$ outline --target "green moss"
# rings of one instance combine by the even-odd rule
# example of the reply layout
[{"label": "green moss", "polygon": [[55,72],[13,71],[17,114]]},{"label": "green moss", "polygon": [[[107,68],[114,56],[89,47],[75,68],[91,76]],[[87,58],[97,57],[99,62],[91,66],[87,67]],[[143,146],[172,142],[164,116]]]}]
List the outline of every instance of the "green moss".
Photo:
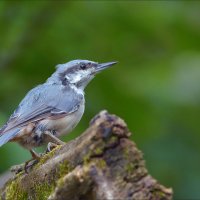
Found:
[{"label": "green moss", "polygon": [[108,142],[110,144],[116,143],[118,139],[119,138],[115,136],[111,136],[111,137]]},{"label": "green moss", "polygon": [[59,188],[63,186],[64,182],[64,177],[61,177],[57,182],[57,187],[59,187]]},{"label": "green moss", "polygon": [[129,160],[130,153],[128,148],[124,148],[123,150],[123,154],[126,160]]},{"label": "green moss", "polygon": [[71,171],[72,171],[73,168],[68,161],[65,161],[61,163],[60,162],[58,174],[57,177],[58,175],[58,180],[56,184],[58,186],[64,185],[63,184],[63,177]]},{"label": "green moss", "polygon": [[62,147],[63,146],[59,145],[56,147],[51,151],[41,157],[39,163],[38,163],[33,167],[36,169],[43,164],[48,160],[53,157],[56,151]]},{"label": "green moss", "polygon": [[132,163],[128,163],[126,166],[126,170],[128,174],[134,173],[133,172],[135,169],[135,165]]},{"label": "green moss", "polygon": [[[34,187],[35,195],[36,199],[40,200],[47,199],[50,195],[54,189],[58,184],[61,184],[62,177],[71,171],[72,167],[70,165],[68,161],[63,161],[65,162],[60,163],[59,168],[56,174],[56,176],[57,178],[49,183],[50,184],[46,183],[37,185]],[[49,155],[51,158],[52,154],[56,151],[52,152],[51,153],[50,151],[51,155]],[[56,180],[58,180],[56,184]]]},{"label": "green moss", "polygon": [[73,168],[72,167],[68,161],[65,161],[61,163],[60,162],[58,175],[59,179],[61,176],[62,178],[64,174],[65,175],[70,172]]},{"label": "green moss", "polygon": [[83,164],[86,165],[89,163],[92,153],[90,150],[84,157],[83,160]]},{"label": "green moss", "polygon": [[[65,161],[61,163],[60,162],[59,167],[55,175],[57,177],[54,179],[49,181],[49,183],[45,183],[41,184],[35,183],[34,187],[32,189],[34,195],[28,196],[28,193],[24,191],[20,184],[18,183],[20,182],[22,173],[20,173],[16,176],[15,180],[10,181],[7,185],[6,192],[6,200],[26,200],[29,198],[27,197],[40,200],[47,199],[50,195],[56,186],[57,184],[61,184],[62,178],[63,177],[73,169],[69,162],[67,161]],[[35,166],[37,167],[44,163],[51,157],[55,154],[55,151],[61,146],[58,146],[50,152],[44,156],[42,158],[38,164]],[[59,180],[56,184],[56,181],[55,180]],[[0,198],[1,200],[1,196]]]},{"label": "green moss", "polygon": [[48,159],[53,157],[56,151],[62,147],[63,146],[59,145],[58,146],[54,148],[54,149],[43,156],[41,157],[40,161],[37,166],[44,164]]},{"label": "green moss", "polygon": [[[33,187],[34,193],[34,199],[41,200],[48,199],[48,198],[58,184],[62,177],[69,172],[72,168],[68,162],[67,161],[63,161],[65,162],[60,163],[59,168],[56,174],[56,178],[48,183],[40,184],[35,184],[34,189]],[[56,184],[56,180],[59,179],[59,180]],[[51,155],[47,155],[50,156],[52,156]],[[52,154],[52,152],[50,153]]]},{"label": "green moss", "polygon": [[9,182],[7,187],[6,190],[6,200],[26,200],[28,199],[28,195],[27,192],[25,192],[19,184],[19,180],[17,179],[13,180],[11,181],[13,182]]},{"label": "green moss", "polygon": [[[19,177],[14,180],[13,180],[7,184],[6,193],[6,200],[26,200],[30,197],[30,198],[34,196],[32,196],[28,196],[28,193],[25,191],[23,189],[19,183],[21,179]],[[35,200],[36,199],[40,200],[47,199],[55,187],[53,183],[51,184],[53,185],[49,185],[46,183],[42,184],[35,184],[34,188],[33,188]]]},{"label": "green moss", "polygon": [[99,147],[95,149],[94,152],[95,155],[101,155],[103,153],[103,149],[100,147]]},{"label": "green moss", "polygon": [[105,169],[106,165],[106,164],[105,160],[101,159],[99,159],[97,163],[97,166],[101,169]]},{"label": "green moss", "polygon": [[158,199],[162,199],[166,198],[166,194],[160,190],[156,189],[155,188],[152,192],[153,196],[153,198]]},{"label": "green moss", "polygon": [[48,198],[52,192],[54,190],[55,186],[52,182],[52,184],[43,183],[45,184],[40,184],[35,186],[34,189],[35,199],[40,200],[48,199]]}]

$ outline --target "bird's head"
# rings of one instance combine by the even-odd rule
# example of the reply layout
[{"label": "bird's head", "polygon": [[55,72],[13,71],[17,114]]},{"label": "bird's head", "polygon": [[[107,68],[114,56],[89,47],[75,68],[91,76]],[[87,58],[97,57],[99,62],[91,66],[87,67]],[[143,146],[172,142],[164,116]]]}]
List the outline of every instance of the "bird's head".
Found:
[{"label": "bird's head", "polygon": [[96,62],[87,60],[74,60],[64,64],[60,64],[56,66],[56,72],[54,73],[50,79],[51,81],[51,78],[55,79],[55,81],[58,81],[62,83],[62,85],[73,84],[77,87],[80,88],[84,89],[89,82],[93,79],[96,74],[109,67],[112,65],[116,64],[118,62],[112,62],[102,63],[100,64]]}]

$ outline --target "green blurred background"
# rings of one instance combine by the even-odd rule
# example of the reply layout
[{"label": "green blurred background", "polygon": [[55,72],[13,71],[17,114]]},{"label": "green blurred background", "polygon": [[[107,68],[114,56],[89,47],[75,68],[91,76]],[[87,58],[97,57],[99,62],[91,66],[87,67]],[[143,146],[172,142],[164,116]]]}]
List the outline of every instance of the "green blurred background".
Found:
[{"label": "green blurred background", "polygon": [[[118,60],[118,65],[98,75],[86,89],[86,109],[85,114],[78,126],[65,140],[72,139],[81,133],[88,125],[91,118],[103,108],[124,118],[133,134],[132,138],[143,152],[147,167],[150,173],[163,184],[174,189],[175,199],[200,199],[200,97],[200,2],[181,1],[57,1],[0,1],[0,125],[3,125],[26,93],[33,87],[40,83],[44,82],[53,71],[56,64],[79,58],[102,62]],[[0,148],[0,172],[2,173],[12,165],[26,161],[30,157],[30,153],[16,144],[10,143]]]}]

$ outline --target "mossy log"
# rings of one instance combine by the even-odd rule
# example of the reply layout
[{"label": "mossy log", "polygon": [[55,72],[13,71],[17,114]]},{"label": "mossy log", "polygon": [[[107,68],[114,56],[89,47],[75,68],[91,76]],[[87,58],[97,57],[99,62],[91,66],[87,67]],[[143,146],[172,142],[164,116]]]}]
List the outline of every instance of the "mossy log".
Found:
[{"label": "mossy log", "polygon": [[53,200],[104,200],[122,200],[126,199],[141,200],[147,199],[156,200],[167,200],[172,199],[172,190],[161,185],[153,178],[148,173],[143,158],[142,153],[136,146],[134,142],[129,139],[130,133],[124,121],[117,116],[108,114],[106,111],[102,111],[91,121],[90,126],[83,134],[74,140],[62,146],[58,146],[50,152],[42,157],[39,163],[29,169],[29,173],[21,172],[8,180],[1,190],[0,199],[13,200],[29,199],[46,200],[44,199]]}]

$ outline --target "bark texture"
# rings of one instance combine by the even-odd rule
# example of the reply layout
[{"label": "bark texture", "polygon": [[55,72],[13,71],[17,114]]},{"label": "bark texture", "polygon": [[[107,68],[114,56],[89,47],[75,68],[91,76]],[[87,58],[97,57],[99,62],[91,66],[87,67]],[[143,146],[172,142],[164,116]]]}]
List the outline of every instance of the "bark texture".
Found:
[{"label": "bark texture", "polygon": [[81,136],[70,142],[62,146],[58,146],[49,153],[43,156],[40,162],[30,168],[28,174],[21,172],[12,178],[2,187],[1,192],[0,199],[5,200],[34,199],[41,200],[45,199],[52,200],[105,200],[142,200],[146,199],[157,200],[168,200],[172,199],[172,190],[161,185],[153,178],[149,175],[145,165],[141,151],[136,147],[135,143],[129,140],[130,133],[124,121],[117,116],[108,114],[106,111],[102,111],[91,121],[90,126]]}]

